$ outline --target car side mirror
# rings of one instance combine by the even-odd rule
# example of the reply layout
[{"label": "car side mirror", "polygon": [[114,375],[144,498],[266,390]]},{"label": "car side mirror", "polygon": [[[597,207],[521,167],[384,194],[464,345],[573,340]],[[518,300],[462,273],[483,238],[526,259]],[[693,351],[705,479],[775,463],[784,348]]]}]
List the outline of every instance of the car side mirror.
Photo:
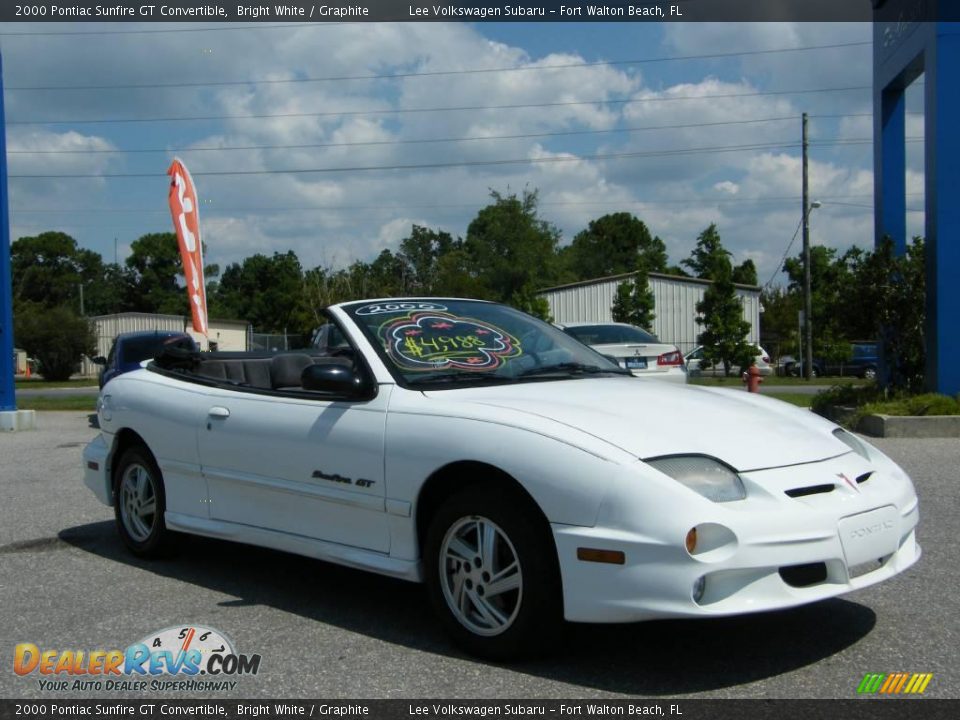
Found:
[{"label": "car side mirror", "polygon": [[307,366],[301,374],[301,385],[305,390],[323,392],[355,398],[368,395],[371,389],[370,384],[351,364],[341,363],[320,363]]},{"label": "car side mirror", "polygon": [[106,358],[103,356],[97,356],[92,358],[91,357],[91,362],[98,365],[106,365]]}]

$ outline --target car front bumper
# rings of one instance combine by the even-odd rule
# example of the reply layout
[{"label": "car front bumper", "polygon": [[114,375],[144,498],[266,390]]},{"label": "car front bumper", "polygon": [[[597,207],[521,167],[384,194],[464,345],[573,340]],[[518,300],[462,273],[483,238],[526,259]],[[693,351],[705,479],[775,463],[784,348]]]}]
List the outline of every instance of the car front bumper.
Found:
[{"label": "car front bumper", "polygon": [[[915,533],[919,515],[918,502],[909,481],[875,471],[862,488],[839,486],[831,491],[795,498],[781,495],[785,488],[810,486],[810,479],[822,482],[825,462],[744,475],[749,499],[732,504],[710,505],[718,511],[710,518],[682,506],[666,512],[645,531],[627,528],[617,520],[631,513],[630,502],[622,503],[616,519],[589,528],[556,524],[552,526],[562,572],[565,618],[580,622],[628,622],[662,618],[723,616],[787,608],[843,594],[887,579],[911,567],[922,555]],[[623,565],[577,560],[580,547],[623,552]],[[685,535],[692,526],[698,528],[698,546],[692,555],[684,546]]]},{"label": "car front bumper", "polygon": [[83,452],[84,483],[96,496],[101,502],[108,506],[113,504],[112,491],[109,476],[108,459],[110,450],[102,434],[87,444]]}]

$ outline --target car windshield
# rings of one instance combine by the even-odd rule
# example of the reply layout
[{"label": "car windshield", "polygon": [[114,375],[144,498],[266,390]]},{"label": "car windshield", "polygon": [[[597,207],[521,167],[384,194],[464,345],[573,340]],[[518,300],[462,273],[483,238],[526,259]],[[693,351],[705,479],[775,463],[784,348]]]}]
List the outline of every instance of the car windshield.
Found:
[{"label": "car windshield", "polygon": [[152,335],[148,336],[128,338],[123,342],[123,361],[128,363],[141,362],[148,359],[153,359],[158,353],[165,343],[181,336],[159,335]]},{"label": "car windshield", "polygon": [[660,342],[655,336],[639,328],[627,325],[607,324],[575,326],[565,328],[565,332],[582,342],[589,345],[636,343],[656,343]]},{"label": "car windshield", "polygon": [[614,363],[548,324],[507,306],[479,301],[426,299],[354,303],[342,307],[368,337],[393,374],[402,384],[419,387],[490,384],[604,375],[627,374]]}]

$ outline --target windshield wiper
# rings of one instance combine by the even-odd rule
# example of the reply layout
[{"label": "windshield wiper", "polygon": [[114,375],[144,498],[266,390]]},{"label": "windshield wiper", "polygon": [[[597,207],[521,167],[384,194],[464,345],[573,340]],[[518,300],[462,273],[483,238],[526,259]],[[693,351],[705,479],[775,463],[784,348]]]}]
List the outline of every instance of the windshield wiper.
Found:
[{"label": "windshield wiper", "polygon": [[572,376],[579,375],[609,374],[630,375],[629,371],[618,368],[607,368],[575,362],[565,362],[551,365],[546,365],[530,369],[520,373],[519,377],[551,376],[560,375]]},{"label": "windshield wiper", "polygon": [[433,384],[493,382],[503,383],[510,382],[512,378],[499,375],[493,375],[488,373],[464,371],[446,371],[433,374],[428,374],[407,380],[410,385]]}]

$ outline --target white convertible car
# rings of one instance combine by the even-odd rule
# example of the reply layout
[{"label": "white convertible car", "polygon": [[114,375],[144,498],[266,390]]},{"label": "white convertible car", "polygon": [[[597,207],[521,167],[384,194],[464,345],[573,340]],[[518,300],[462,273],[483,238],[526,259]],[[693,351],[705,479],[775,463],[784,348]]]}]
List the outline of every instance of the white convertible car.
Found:
[{"label": "white convertible car", "polygon": [[100,434],[84,451],[85,482],[103,503],[114,506],[120,538],[137,555],[156,554],[173,530],[265,546],[424,583],[445,626],[462,646],[485,657],[508,657],[537,647],[561,621],[620,622],[672,617],[698,618],[784,608],[839,595],[894,576],[918,561],[918,501],[911,481],[896,464],[861,439],[803,409],[742,391],[644,382],[552,326],[503,305],[469,300],[426,298],[342,303],[328,309],[329,326],[311,352],[275,354],[196,353],[171,347],[146,368],[117,377],[104,387],[99,403]]}]

